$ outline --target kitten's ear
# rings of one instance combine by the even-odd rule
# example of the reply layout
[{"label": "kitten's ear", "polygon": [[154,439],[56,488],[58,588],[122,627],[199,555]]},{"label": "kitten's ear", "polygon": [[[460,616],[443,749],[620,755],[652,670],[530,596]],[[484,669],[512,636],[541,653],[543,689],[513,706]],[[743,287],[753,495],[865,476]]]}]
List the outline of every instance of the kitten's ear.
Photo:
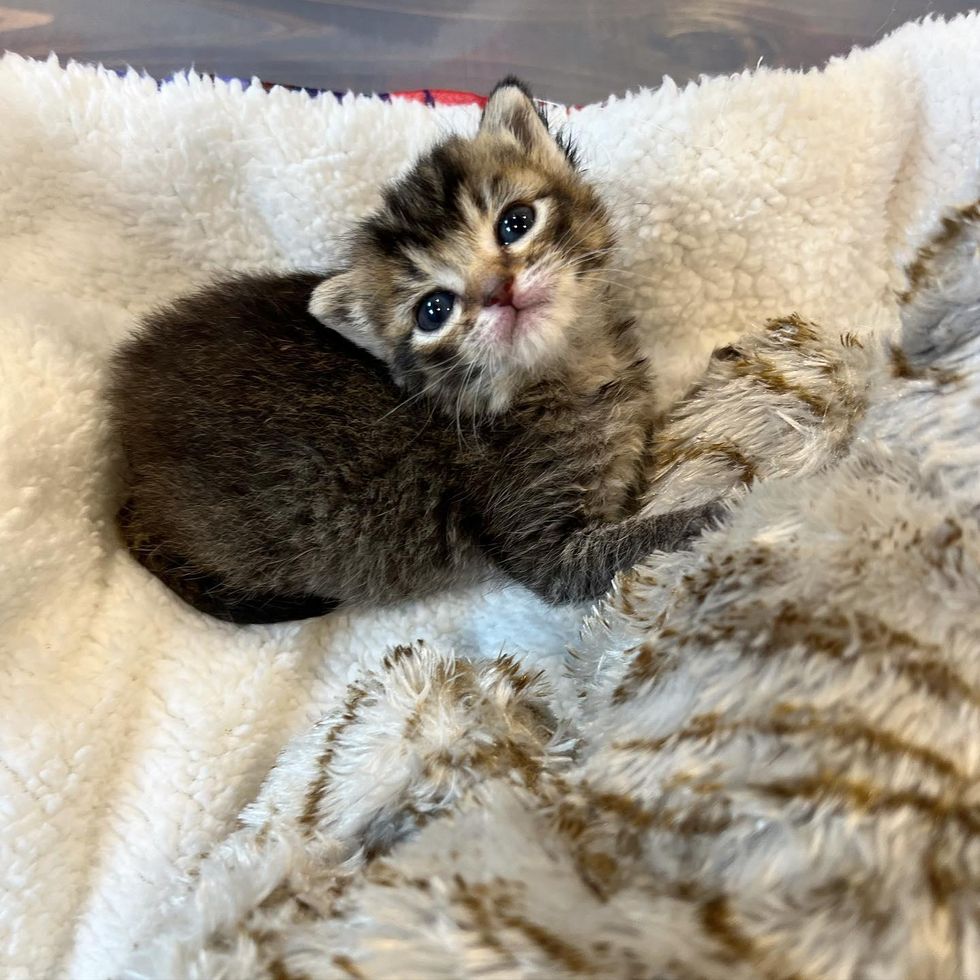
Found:
[{"label": "kitten's ear", "polygon": [[309,312],[327,327],[380,360],[387,363],[390,357],[386,346],[369,319],[364,316],[357,301],[358,288],[354,273],[349,271],[336,274],[327,279],[314,289],[308,307]]},{"label": "kitten's ear", "polygon": [[514,137],[530,153],[537,153],[553,160],[568,164],[566,155],[548,129],[546,121],[538,109],[526,85],[513,76],[501,80],[491,93],[485,106],[480,125],[480,132],[496,135],[507,133]]}]

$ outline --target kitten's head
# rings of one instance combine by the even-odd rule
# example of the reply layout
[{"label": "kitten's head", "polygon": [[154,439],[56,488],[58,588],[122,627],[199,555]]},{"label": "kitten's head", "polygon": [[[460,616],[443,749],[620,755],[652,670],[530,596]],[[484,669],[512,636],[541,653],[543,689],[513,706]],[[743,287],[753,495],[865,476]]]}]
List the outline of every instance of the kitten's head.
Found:
[{"label": "kitten's head", "polygon": [[510,78],[495,89],[486,106],[477,135],[471,139],[452,137],[430,151],[402,178],[385,190],[381,207],[356,228],[345,270],[325,281],[315,290],[309,309],[319,319],[386,363],[395,381],[411,393],[425,391],[453,411],[494,413],[505,409],[524,386],[557,369],[590,341],[587,333],[602,324],[606,290],[603,270],[614,241],[607,214],[597,195],[577,171],[572,152],[552,136],[524,86]]}]

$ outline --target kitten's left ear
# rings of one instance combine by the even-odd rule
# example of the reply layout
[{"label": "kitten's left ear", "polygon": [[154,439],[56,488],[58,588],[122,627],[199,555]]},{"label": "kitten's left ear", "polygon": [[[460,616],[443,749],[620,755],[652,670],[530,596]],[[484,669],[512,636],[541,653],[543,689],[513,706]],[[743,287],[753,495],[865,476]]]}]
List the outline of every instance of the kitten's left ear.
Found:
[{"label": "kitten's left ear", "polygon": [[501,81],[491,93],[485,106],[480,125],[480,132],[496,135],[506,133],[514,137],[528,153],[540,155],[549,160],[567,165],[570,161],[563,148],[550,133],[545,119],[536,106],[527,86],[517,78],[511,76]]},{"label": "kitten's left ear", "polygon": [[327,327],[386,364],[389,360],[389,351],[369,319],[363,314],[357,301],[357,285],[354,273],[348,271],[332,275],[313,290],[308,306],[309,312]]}]

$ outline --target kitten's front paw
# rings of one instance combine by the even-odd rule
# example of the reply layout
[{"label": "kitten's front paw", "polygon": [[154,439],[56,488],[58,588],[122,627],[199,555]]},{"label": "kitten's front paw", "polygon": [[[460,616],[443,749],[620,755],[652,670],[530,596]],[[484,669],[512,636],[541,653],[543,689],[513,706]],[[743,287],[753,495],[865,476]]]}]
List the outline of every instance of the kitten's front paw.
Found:
[{"label": "kitten's front paw", "polygon": [[690,546],[693,541],[705,530],[712,530],[721,525],[729,510],[719,498],[706,504],[677,512],[676,516],[678,520],[678,537],[675,550],[682,550]]}]

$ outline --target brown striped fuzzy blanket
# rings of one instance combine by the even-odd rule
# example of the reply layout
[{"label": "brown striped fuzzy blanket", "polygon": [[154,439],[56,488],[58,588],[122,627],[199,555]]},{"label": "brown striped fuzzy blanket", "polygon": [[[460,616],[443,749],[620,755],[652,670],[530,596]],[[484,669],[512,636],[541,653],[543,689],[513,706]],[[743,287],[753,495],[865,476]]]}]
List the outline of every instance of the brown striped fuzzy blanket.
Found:
[{"label": "brown striped fuzzy blanket", "polygon": [[913,270],[900,343],[879,345],[789,316],[717,354],[665,429],[650,508],[731,492],[729,521],[688,553],[655,557],[626,576],[591,619],[563,670],[546,679],[511,659],[469,660],[421,643],[400,646],[349,686],[344,704],[287,747],[235,833],[202,860],[162,934],[136,949],[129,977],[270,978],[628,977],[661,978],[978,978],[980,972],[980,229],[975,208],[953,216]]}]

